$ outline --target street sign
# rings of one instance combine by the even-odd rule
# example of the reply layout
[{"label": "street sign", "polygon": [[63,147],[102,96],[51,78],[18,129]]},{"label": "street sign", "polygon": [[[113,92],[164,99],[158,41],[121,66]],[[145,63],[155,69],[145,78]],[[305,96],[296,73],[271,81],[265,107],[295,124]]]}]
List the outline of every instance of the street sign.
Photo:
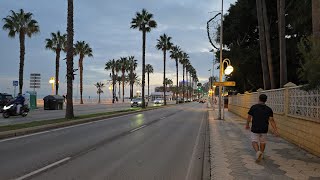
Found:
[{"label": "street sign", "polygon": [[234,86],[237,84],[233,81],[228,81],[224,82],[214,82],[214,86]]},{"label": "street sign", "polygon": [[13,81],[13,85],[14,87],[18,86],[18,81]]},{"label": "street sign", "polygon": [[30,88],[37,89],[35,88],[40,88],[41,82],[41,74],[37,73],[31,73],[30,76]]}]

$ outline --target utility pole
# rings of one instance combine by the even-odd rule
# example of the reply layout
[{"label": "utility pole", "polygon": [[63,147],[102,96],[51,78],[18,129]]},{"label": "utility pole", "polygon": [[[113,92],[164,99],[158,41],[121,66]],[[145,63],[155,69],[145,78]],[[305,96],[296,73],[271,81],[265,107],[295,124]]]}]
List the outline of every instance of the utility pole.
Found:
[{"label": "utility pole", "polygon": [[[221,13],[221,17],[220,34],[220,66],[219,81],[222,82],[223,71],[223,67],[222,63],[223,55],[222,57],[223,49],[222,51],[223,47],[223,0],[222,0]],[[219,108],[218,119],[221,120],[222,120],[221,116],[221,112],[222,96],[222,86],[219,86]]]}]

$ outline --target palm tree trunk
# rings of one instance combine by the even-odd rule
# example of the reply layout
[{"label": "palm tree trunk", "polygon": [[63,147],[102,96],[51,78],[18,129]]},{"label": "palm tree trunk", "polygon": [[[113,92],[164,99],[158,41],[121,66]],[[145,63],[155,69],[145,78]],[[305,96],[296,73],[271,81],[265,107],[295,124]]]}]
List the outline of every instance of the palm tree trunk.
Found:
[{"label": "palm tree trunk", "polygon": [[73,103],[73,99],[72,101],[73,95],[73,54],[74,56],[73,49],[73,38],[74,34],[73,25],[73,0],[68,0],[68,8],[67,27],[67,99],[66,113],[65,117],[68,119],[74,118]]},{"label": "palm tree trunk", "polygon": [[270,89],[270,79],[268,66],[266,52],[266,45],[265,38],[264,27],[262,11],[262,0],[256,0],[257,11],[257,15],[259,32],[260,51],[261,61],[263,75],[263,79],[264,89]]},{"label": "palm tree trunk", "polygon": [[124,77],[125,72],[126,71],[122,70],[122,100],[124,103],[124,89],[125,79],[125,75]]},{"label": "palm tree trunk", "polygon": [[83,104],[83,96],[82,98],[83,90],[83,57],[80,57],[79,61],[80,75],[80,104]]},{"label": "palm tree trunk", "polygon": [[312,23],[313,33],[314,37],[319,38],[320,38],[320,17],[319,19],[320,15],[320,4],[319,0],[312,0]]},{"label": "palm tree trunk", "polygon": [[146,41],[146,31],[147,30],[143,29],[143,33],[142,40],[143,38],[142,52],[143,50],[142,55],[142,108],[145,108],[145,57]]},{"label": "palm tree trunk", "polygon": [[280,56],[280,87],[282,88],[287,82],[287,66],[286,53],[286,49],[285,30],[285,1],[283,0],[279,0],[277,1],[278,5],[278,20],[279,38]]},{"label": "palm tree trunk", "polygon": [[115,86],[116,83],[115,78],[114,69],[112,69],[112,82],[113,80],[112,87],[112,92],[113,98],[112,103],[115,103],[115,95],[116,97]]},{"label": "palm tree trunk", "polygon": [[186,84],[187,82],[186,86],[186,90],[187,100],[189,99],[188,90],[189,86],[188,88],[188,72],[186,68]]},{"label": "palm tree trunk", "polygon": [[183,65],[183,84],[182,82],[183,86],[182,90],[183,96],[183,102],[184,104],[185,94],[185,77],[184,79],[185,73],[185,65]]},{"label": "palm tree trunk", "polygon": [[147,79],[148,77],[148,103],[149,101],[149,96],[150,98],[149,93],[149,85],[150,81],[149,76],[149,71],[147,75],[148,75]]},{"label": "palm tree trunk", "polygon": [[165,80],[166,76],[166,50],[163,51],[164,59],[164,68],[163,81],[164,93],[163,91],[164,97],[164,105],[166,105],[166,81],[165,83],[166,79]]},{"label": "palm tree trunk", "polygon": [[121,93],[121,82],[119,80],[118,84],[119,82],[119,88],[118,92],[119,98],[118,98],[120,101]]},{"label": "palm tree trunk", "polygon": [[178,59],[175,59],[176,63],[176,104],[180,103],[179,102],[177,94],[178,96],[178,89],[179,85],[178,80]]},{"label": "palm tree trunk", "polygon": [[24,68],[25,52],[25,33],[22,31],[21,30],[19,35],[20,45],[20,59],[19,76],[19,93],[22,93],[23,85],[23,76]]},{"label": "palm tree trunk", "polygon": [[[101,93],[97,94],[99,95],[98,103],[100,104],[100,97]],[[100,91],[100,89],[97,90]]]},{"label": "palm tree trunk", "polygon": [[262,5],[263,19],[265,32],[266,44],[267,56],[269,71],[270,77],[271,89],[275,89],[276,88],[274,76],[273,65],[272,54],[271,50],[270,37],[270,28],[268,20],[267,13],[266,0],[262,0]]},{"label": "palm tree trunk", "polygon": [[59,65],[60,55],[61,49],[57,49],[56,52],[56,75],[55,79],[56,91],[56,95],[58,95],[59,83]]}]

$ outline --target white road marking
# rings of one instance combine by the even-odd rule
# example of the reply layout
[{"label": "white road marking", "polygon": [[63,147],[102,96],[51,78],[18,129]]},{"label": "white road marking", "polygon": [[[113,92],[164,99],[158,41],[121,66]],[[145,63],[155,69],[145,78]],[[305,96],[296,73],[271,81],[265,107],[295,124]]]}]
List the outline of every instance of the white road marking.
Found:
[{"label": "white road marking", "polygon": [[53,132],[66,129],[72,128],[80,126],[82,126],[95,123],[100,123],[98,122],[109,120],[132,115],[133,114],[127,114],[129,115],[125,115],[116,117],[108,118],[100,120],[89,122],[81,124],[74,125],[60,128],[50,130],[46,131],[39,132],[25,135],[19,136],[14,137],[0,140],[0,143],[3,142],[19,139],[28,137],[42,134]]},{"label": "white road marking", "polygon": [[148,125],[144,125],[142,126],[141,126],[130,131],[131,133],[136,131],[147,126]]},{"label": "white road marking", "polygon": [[32,176],[48,169],[52,167],[62,163],[70,159],[70,157],[65,158],[63,159],[48,165],[44,167],[29,173],[25,175],[15,179],[16,180],[23,180]]},{"label": "white road marking", "polygon": [[197,149],[199,142],[200,137],[199,139],[201,129],[203,122],[205,113],[203,113],[203,114],[200,126],[199,127],[197,136],[195,144],[193,148],[192,157],[191,155],[190,161],[188,167],[188,169],[185,180],[189,180],[191,178],[190,176],[191,172],[190,174],[193,165],[192,161],[193,162],[195,158],[196,147]]},{"label": "white road marking", "polygon": [[167,117],[164,117],[160,118],[160,120],[162,120],[166,118]]}]

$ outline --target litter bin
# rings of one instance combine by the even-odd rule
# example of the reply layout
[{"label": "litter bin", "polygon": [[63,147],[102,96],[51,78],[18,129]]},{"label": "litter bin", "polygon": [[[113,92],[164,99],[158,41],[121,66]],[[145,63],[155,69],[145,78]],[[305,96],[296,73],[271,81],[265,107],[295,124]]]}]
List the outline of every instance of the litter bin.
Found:
[{"label": "litter bin", "polygon": [[63,108],[64,98],[62,96],[56,95],[49,95],[43,98],[44,102],[44,110],[62,110]]},{"label": "litter bin", "polygon": [[28,97],[27,96],[26,101],[27,99],[28,98],[29,102],[28,102],[29,104],[28,105],[30,109],[36,109],[37,107],[37,92],[33,91],[27,91],[26,94],[28,94]]}]

